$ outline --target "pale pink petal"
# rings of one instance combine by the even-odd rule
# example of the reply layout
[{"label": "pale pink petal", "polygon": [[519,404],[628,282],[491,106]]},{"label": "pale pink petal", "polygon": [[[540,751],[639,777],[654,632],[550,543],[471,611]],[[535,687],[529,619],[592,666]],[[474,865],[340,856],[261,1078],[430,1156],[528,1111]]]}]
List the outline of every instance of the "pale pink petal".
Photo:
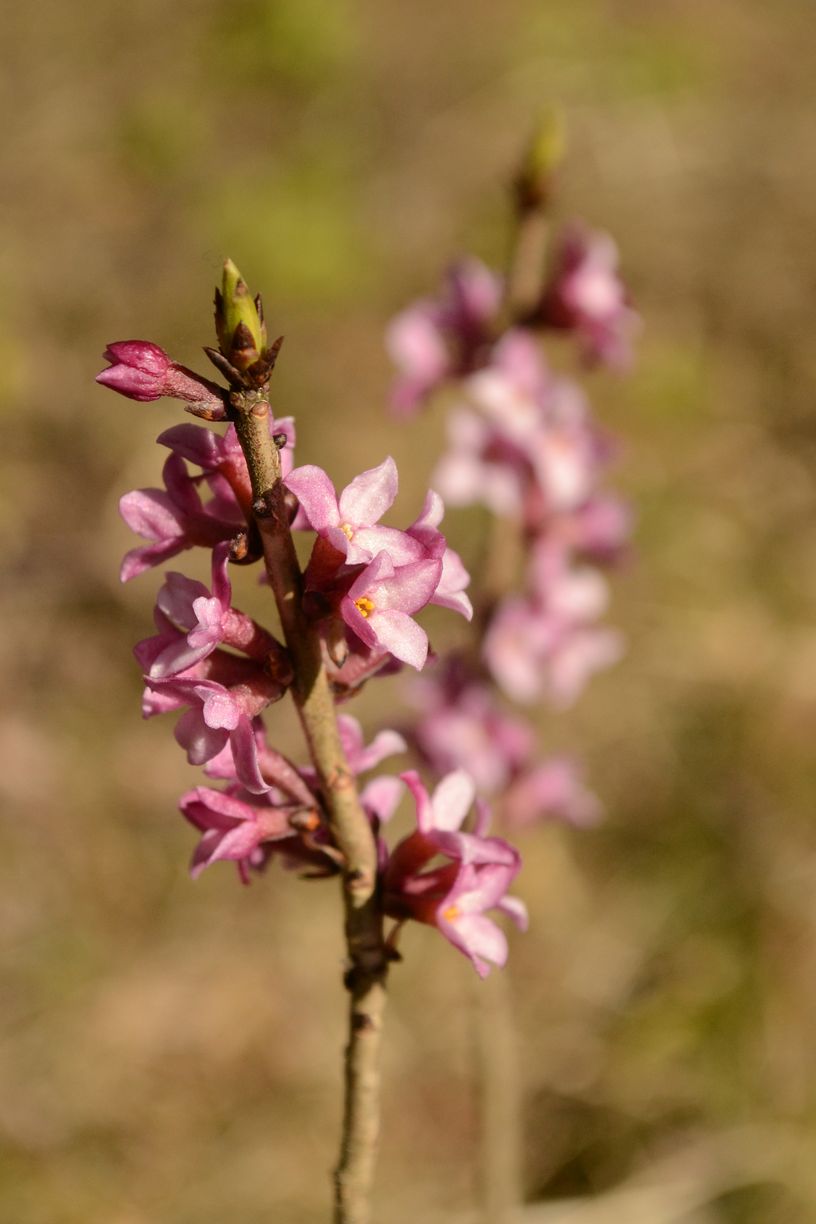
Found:
[{"label": "pale pink petal", "polygon": [[365,810],[373,814],[383,823],[389,821],[393,815],[400,801],[404,788],[401,779],[385,775],[374,779],[365,786],[360,793],[360,800]]},{"label": "pale pink petal", "polygon": [[457,770],[450,773],[440,781],[435,790],[431,801],[434,827],[441,830],[454,831],[460,828],[473,803],[475,796],[475,786],[471,777],[464,770]]},{"label": "pale pink petal", "polygon": [[438,919],[439,927],[443,934],[471,960],[480,976],[485,978],[490,970],[490,962],[501,967],[506,963],[508,952],[507,940],[504,934],[496,924],[482,914],[464,914],[448,921],[441,913]]},{"label": "pale pink petal", "polygon": [[146,539],[162,542],[177,538],[182,534],[179,512],[166,492],[156,489],[144,489],[129,492],[120,499],[119,506],[120,515],[131,530]]},{"label": "pale pink petal", "polygon": [[389,455],[378,467],[365,471],[354,479],[341,494],[339,500],[340,523],[348,523],[352,526],[370,526],[377,522],[393,503],[398,492],[398,475],[395,461]]},{"label": "pale pink petal", "polygon": [[393,610],[412,614],[424,607],[430,600],[438,586],[442,571],[442,560],[429,559],[398,567],[393,573],[379,581],[373,581],[368,589],[377,612]]},{"label": "pale pink petal", "polygon": [[512,920],[516,926],[520,931],[524,932],[528,929],[529,921],[527,908],[523,901],[517,898],[507,896],[497,903],[496,908]]},{"label": "pale pink petal", "polygon": [[329,527],[339,526],[341,521],[335,488],[327,473],[315,465],[306,465],[295,469],[286,477],[285,484],[297,497],[313,529],[319,532],[325,531]]},{"label": "pale pink petal", "polygon": [[415,770],[401,772],[400,777],[410,791],[416,806],[417,825],[420,832],[427,835],[434,830],[434,816],[431,801],[426,788],[419,775]]},{"label": "pale pink petal", "polygon": [[400,660],[420,670],[426,662],[428,651],[428,638],[424,630],[406,613],[394,610],[374,611],[370,616],[368,622],[375,633],[378,643]]}]

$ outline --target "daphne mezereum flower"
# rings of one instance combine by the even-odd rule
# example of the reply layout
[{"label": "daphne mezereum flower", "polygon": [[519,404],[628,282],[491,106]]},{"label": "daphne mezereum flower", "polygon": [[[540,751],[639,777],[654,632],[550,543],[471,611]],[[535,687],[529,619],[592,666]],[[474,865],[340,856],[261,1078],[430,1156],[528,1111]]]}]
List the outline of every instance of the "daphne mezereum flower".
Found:
[{"label": "daphne mezereum flower", "polygon": [[162,645],[149,666],[148,673],[152,678],[162,678],[180,674],[208,656],[220,645],[228,646],[267,666],[285,684],[291,679],[291,667],[284,649],[271,634],[249,617],[231,606],[232,589],[228,574],[230,543],[222,542],[213,549],[211,591],[202,583],[175,572],[168,572],[157,596],[156,605]]},{"label": "daphne mezereum flower", "polygon": [[544,541],[530,567],[534,580],[529,594],[505,598],[500,604],[487,632],[483,647],[483,656],[495,680],[511,699],[524,703],[546,696],[554,705],[567,706],[575,700],[593,673],[618,661],[623,647],[618,632],[595,624],[607,607],[608,589],[604,577],[591,567],[570,567],[564,554]]},{"label": "daphne mezereum flower", "polygon": [[485,677],[475,672],[462,656],[448,655],[427,668],[411,687],[411,699],[418,713],[410,728],[410,739],[424,760],[440,777],[454,770],[464,770],[473,780],[480,794],[491,797],[504,791],[530,758],[534,748],[535,736],[529,724],[517,715],[510,714],[500,706],[493,687]]},{"label": "daphne mezereum flower", "polygon": [[[223,434],[191,423],[184,423],[169,428],[158,435],[157,442],[169,448],[174,455],[201,468],[215,503],[214,510],[221,502],[228,510],[236,501],[248,520],[251,513],[252,493],[248,468],[234,427],[231,423]],[[268,429],[271,437],[285,440],[280,450],[282,473],[285,478],[292,469],[296,437],[293,417],[274,418],[271,414],[267,418]],[[228,516],[232,517],[235,512],[233,508]]]},{"label": "daphne mezereum flower", "polygon": [[208,787],[196,787],[182,796],[179,806],[184,816],[202,835],[193,855],[190,869],[194,879],[207,867],[218,861],[229,860],[236,862],[242,881],[249,883],[249,867],[264,865],[270,845],[285,844],[291,853],[300,840],[291,820],[293,812],[298,811],[303,827],[305,815],[311,828],[320,824],[316,808],[306,809],[278,803],[272,794],[254,795],[235,786],[223,791]]},{"label": "daphne mezereum flower", "polygon": [[448,378],[461,376],[479,367],[483,348],[489,343],[492,329],[501,303],[502,281],[478,259],[466,259],[453,266],[448,274],[441,296],[437,299],[424,299],[408,307],[392,320],[386,335],[387,348],[400,373],[392,389],[391,401],[394,414],[403,417],[412,416],[436,388]]},{"label": "daphne mezereum flower", "polygon": [[539,320],[546,326],[575,332],[587,361],[625,368],[631,361],[632,342],[640,326],[640,318],[630,305],[628,293],[619,276],[617,247],[609,235],[592,231],[582,224],[573,223],[562,235],[554,256],[552,271],[538,310]]},{"label": "daphne mezereum flower", "polygon": [[[521,866],[519,853],[501,838],[487,836],[489,817],[487,806],[479,802],[473,832],[460,831],[474,800],[475,790],[472,780],[461,770],[445,776],[430,796],[417,774],[411,770],[401,775],[416,803],[417,829],[394,847],[383,870],[383,902],[386,913],[401,921],[412,919],[434,926],[469,958],[482,978],[489,972],[490,963],[502,966],[507,958],[507,941],[503,932],[485,913],[493,908],[510,917],[523,930],[526,926],[526,909],[521,902],[506,895]],[[449,861],[437,867],[432,862],[440,856]]]},{"label": "daphne mezereum flower", "polygon": [[574,511],[592,494],[607,459],[601,438],[591,419],[581,387],[569,379],[554,376],[547,368],[532,337],[519,330],[508,332],[494,349],[488,365],[462,383],[463,400],[449,415],[449,446],[433,476],[444,497],[456,506],[482,502],[497,515],[535,524],[550,515]]},{"label": "daphne mezereum flower", "polygon": [[119,502],[120,514],[128,526],[149,543],[127,552],[122,562],[120,577],[125,582],[187,549],[197,546],[212,548],[222,541],[231,539],[239,528],[245,524],[245,519],[237,502],[226,504],[223,499],[205,504],[200,495],[197,482],[189,475],[184,461],[175,454],[166,459],[163,470],[165,489],[138,489],[125,494]]},{"label": "daphne mezereum flower", "polygon": [[411,617],[428,604],[439,584],[442,573],[442,560],[430,558],[395,567],[387,551],[380,551],[354,580],[340,602],[340,614],[353,633],[369,648],[387,650],[398,659],[418,669],[423,668],[428,652],[428,638],[424,630]]},{"label": "daphne mezereum flower", "polygon": [[297,497],[308,524],[350,564],[369,562],[379,552],[385,550],[396,566],[421,559],[425,553],[407,532],[379,525],[379,520],[394,502],[398,489],[398,473],[393,459],[389,456],[380,465],[357,476],[338,496],[332,481],[325,471],[315,465],[305,465],[294,470],[286,477],[285,484]]}]

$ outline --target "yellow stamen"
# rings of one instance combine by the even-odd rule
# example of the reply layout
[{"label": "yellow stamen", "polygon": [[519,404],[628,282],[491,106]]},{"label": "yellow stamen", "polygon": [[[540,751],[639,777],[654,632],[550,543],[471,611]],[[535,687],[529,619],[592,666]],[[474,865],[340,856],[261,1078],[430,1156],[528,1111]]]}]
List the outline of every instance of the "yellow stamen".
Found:
[{"label": "yellow stamen", "polygon": [[360,613],[364,618],[368,618],[371,612],[375,611],[375,606],[371,600],[366,596],[362,596],[354,601],[356,606]]},{"label": "yellow stamen", "polygon": [[340,530],[346,535],[347,539],[351,540],[354,534],[354,531],[350,524],[346,523],[340,524]]},{"label": "yellow stamen", "polygon": [[452,921],[460,916],[460,911],[457,905],[453,904],[443,910],[442,917],[447,921]]}]

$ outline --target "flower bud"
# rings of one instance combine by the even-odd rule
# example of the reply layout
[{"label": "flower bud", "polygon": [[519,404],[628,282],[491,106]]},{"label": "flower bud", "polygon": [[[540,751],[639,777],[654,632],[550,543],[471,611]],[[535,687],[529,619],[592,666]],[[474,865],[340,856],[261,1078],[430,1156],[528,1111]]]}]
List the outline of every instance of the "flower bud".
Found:
[{"label": "flower bud", "polygon": [[112,364],[96,376],[96,381],[126,397],[141,402],[149,402],[164,396],[185,401],[193,413],[211,421],[225,418],[224,394],[216,384],[173,362],[165,351],[150,341],[130,340],[111,343],[102,355]]},{"label": "flower bud", "polygon": [[540,208],[545,206],[550,195],[553,177],[563,158],[565,150],[565,127],[562,113],[558,109],[550,108],[541,118],[524,155],[515,184],[519,207],[523,209]]},{"label": "flower bud", "polygon": [[116,342],[108,346],[102,356],[112,364],[96,376],[97,382],[131,399],[146,402],[160,398],[164,393],[163,387],[171,362],[170,358],[159,346],[147,341],[132,340]]},{"label": "flower bud", "polygon": [[260,298],[252,299],[246,284],[234,263],[229,259],[224,263],[222,290],[216,290],[215,301],[215,322],[221,353],[235,369],[244,372],[261,358],[267,345],[267,336]]}]

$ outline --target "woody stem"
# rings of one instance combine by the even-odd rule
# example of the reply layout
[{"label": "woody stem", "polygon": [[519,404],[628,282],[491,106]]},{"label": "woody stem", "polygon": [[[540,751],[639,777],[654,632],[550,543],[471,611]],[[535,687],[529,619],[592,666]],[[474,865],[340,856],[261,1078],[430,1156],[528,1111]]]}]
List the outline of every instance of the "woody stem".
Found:
[{"label": "woody stem", "polygon": [[345,1101],[340,1156],[334,1175],[334,1224],[369,1224],[370,1196],[379,1133],[380,1051],[387,967],[377,889],[377,848],[371,826],[359,800],[355,780],[345,758],[338,730],[334,700],[323,661],[318,634],[302,612],[302,575],[292,539],[281,474],[280,455],[269,430],[270,408],[264,390],[233,392],[231,413],[251,477],[254,515],[263,547],[265,564],[294,671],[291,691],[326,804],[331,833],[344,861],[341,880],[349,967],[345,980],[349,993],[349,1024],[345,1060]]}]

